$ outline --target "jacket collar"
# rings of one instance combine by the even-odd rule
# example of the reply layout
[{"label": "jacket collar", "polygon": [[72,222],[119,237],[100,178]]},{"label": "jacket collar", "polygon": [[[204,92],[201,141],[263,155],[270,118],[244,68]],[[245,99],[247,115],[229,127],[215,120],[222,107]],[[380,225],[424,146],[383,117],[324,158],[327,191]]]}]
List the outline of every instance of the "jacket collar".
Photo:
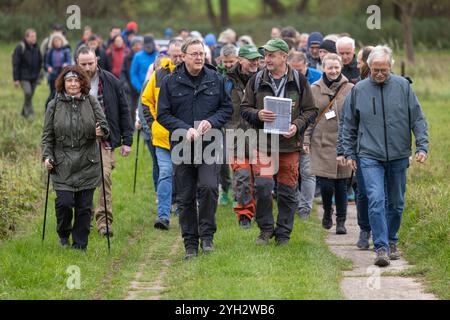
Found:
[{"label": "jacket collar", "polygon": [[[173,72],[176,78],[176,81],[193,88],[195,87],[193,85],[187,74],[187,71],[185,67],[185,63],[183,62],[175,67],[174,72]],[[217,72],[216,72],[214,67],[205,64],[203,68],[204,74],[204,76],[198,90],[199,91],[206,89],[208,86],[207,84],[216,80],[216,76]]]},{"label": "jacket collar", "polygon": [[370,74],[368,78],[371,79],[369,80],[372,85],[379,86],[384,86],[388,84],[389,84],[390,80],[392,77],[392,72],[387,79],[381,84],[377,83],[372,77]]},{"label": "jacket collar", "polygon": [[332,84],[331,87],[328,87],[325,83],[322,76],[316,83],[319,86],[321,94],[326,95],[332,96],[336,93],[337,89],[341,87],[341,85],[342,85],[349,82],[347,78],[343,75],[342,74],[341,80]]},{"label": "jacket collar", "polygon": [[253,73],[247,74],[243,74],[242,71],[242,67],[240,63],[238,62],[227,72],[226,76],[227,76],[236,80],[243,83],[241,84],[245,86],[249,79],[252,77]]},{"label": "jacket collar", "polygon": [[[293,81],[295,81],[293,74],[292,68],[288,65],[287,66],[287,81],[286,83]],[[271,82],[268,69],[266,68],[263,69],[263,74],[262,78],[263,82],[271,83],[269,82]]]},{"label": "jacket collar", "polygon": [[60,92],[57,94],[57,98],[59,101],[70,102],[73,100],[76,101],[82,101],[86,100],[87,96],[88,95],[80,94],[82,95],[78,98],[67,95],[65,92]]}]

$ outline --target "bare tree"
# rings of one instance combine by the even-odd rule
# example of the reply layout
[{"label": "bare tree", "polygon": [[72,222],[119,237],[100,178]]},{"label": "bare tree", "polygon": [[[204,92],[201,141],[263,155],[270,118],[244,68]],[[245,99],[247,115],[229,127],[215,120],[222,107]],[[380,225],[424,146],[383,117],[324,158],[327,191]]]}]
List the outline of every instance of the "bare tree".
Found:
[{"label": "bare tree", "polygon": [[271,8],[272,12],[276,15],[282,16],[285,12],[285,9],[282,3],[278,0],[263,0],[263,4]]},{"label": "bare tree", "polygon": [[207,12],[208,19],[209,19],[211,23],[214,28],[217,26],[216,17],[213,6],[212,5],[212,1],[210,0],[206,0]]},{"label": "bare tree", "polygon": [[409,62],[414,63],[415,59],[414,51],[412,23],[414,14],[418,5],[418,0],[393,0],[393,3],[399,8],[400,18],[403,27],[404,41],[404,45],[406,53],[407,58]]},{"label": "bare tree", "polygon": [[306,12],[308,7],[309,1],[310,0],[300,0],[297,5],[296,10],[298,13],[302,13]]},{"label": "bare tree", "polygon": [[224,27],[228,26],[230,24],[229,13],[229,5],[228,0],[220,0],[220,18],[221,26]]}]

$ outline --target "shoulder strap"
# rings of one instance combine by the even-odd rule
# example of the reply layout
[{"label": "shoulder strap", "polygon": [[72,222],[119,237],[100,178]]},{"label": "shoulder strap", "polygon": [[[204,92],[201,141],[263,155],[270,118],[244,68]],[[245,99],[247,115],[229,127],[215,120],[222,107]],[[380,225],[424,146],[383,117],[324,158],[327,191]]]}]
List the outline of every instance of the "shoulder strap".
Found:
[{"label": "shoulder strap", "polygon": [[253,90],[256,94],[257,89],[258,90],[261,83],[261,81],[263,73],[264,70],[261,70],[256,73],[254,85]]},{"label": "shoulder strap", "polygon": [[326,113],[330,110],[338,96],[342,88],[345,84],[344,82],[343,84],[341,84],[336,92],[327,106],[320,114],[316,119],[315,124],[313,125],[317,125]]}]

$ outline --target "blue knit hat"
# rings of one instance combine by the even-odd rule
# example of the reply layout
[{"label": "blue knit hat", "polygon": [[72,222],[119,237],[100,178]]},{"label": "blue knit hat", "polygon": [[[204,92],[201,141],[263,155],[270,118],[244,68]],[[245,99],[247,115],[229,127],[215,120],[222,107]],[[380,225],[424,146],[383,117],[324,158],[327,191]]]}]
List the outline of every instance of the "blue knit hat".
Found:
[{"label": "blue knit hat", "polygon": [[212,46],[216,45],[216,38],[214,34],[210,33],[205,36],[204,41],[207,46]]},{"label": "blue knit hat", "polygon": [[319,46],[322,44],[323,40],[323,35],[319,32],[314,32],[310,34],[308,38],[308,48],[310,48],[312,44],[318,44]]}]

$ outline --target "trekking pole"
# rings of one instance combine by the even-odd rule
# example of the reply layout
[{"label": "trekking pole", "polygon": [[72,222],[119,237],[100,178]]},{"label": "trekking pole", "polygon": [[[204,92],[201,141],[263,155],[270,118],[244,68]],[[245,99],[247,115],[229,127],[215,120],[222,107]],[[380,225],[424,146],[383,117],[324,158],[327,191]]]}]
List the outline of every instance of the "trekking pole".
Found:
[{"label": "trekking pole", "polygon": [[44,214],[44,218],[42,236],[42,242],[44,241],[45,237],[46,219],[47,213],[48,201],[49,187],[51,170],[48,170],[47,180],[46,193],[45,207]]},{"label": "trekking pole", "polygon": [[137,145],[136,156],[135,163],[134,180],[133,189],[133,193],[135,193],[136,185],[137,173],[138,157],[139,151],[139,147],[140,133],[141,129],[139,129],[137,133]]},{"label": "trekking pole", "polygon": [[109,229],[108,214],[106,198],[106,194],[104,178],[103,162],[102,153],[102,147],[100,139],[98,143],[99,145],[100,158],[101,170],[102,184],[103,190],[104,204],[106,220],[106,225],[108,248],[108,254],[110,254],[110,238]]}]

